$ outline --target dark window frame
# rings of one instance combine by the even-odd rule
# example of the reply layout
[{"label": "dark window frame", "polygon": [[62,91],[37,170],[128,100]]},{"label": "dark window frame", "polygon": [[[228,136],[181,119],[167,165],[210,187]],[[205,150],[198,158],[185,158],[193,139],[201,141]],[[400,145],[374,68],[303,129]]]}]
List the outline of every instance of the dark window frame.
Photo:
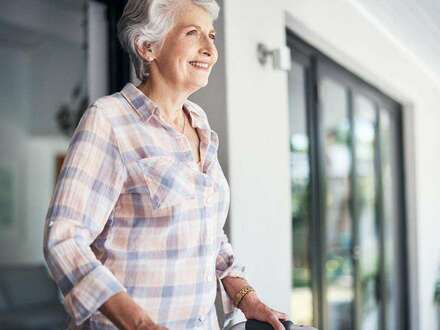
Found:
[{"label": "dark window frame", "polygon": [[[319,107],[318,84],[318,78],[321,73],[335,78],[340,82],[348,84],[350,88],[374,101],[375,104],[381,104],[388,110],[395,121],[397,127],[395,139],[399,142],[395,151],[395,155],[399,161],[397,177],[398,193],[398,217],[400,226],[398,230],[399,242],[399,271],[402,276],[400,287],[402,303],[400,304],[399,315],[400,320],[399,329],[410,329],[409,292],[410,285],[408,269],[409,259],[407,224],[407,212],[405,190],[406,185],[405,174],[405,157],[402,106],[381,91],[347,69],[306,42],[290,29],[286,27],[286,36],[287,44],[291,50],[293,59],[304,66],[306,74],[306,107],[307,133],[310,139],[311,199],[311,220],[309,234],[309,240],[315,242],[311,247],[310,254],[314,256],[310,261],[312,276],[313,309],[314,323],[321,329],[326,329],[325,320],[327,319],[323,302],[326,300],[324,272],[325,256],[323,242],[325,242],[325,199],[323,150],[320,144],[321,121]],[[380,282],[382,294],[385,294],[383,246],[381,244],[381,278]],[[350,120],[353,120],[353,95],[348,95]],[[383,212],[383,205],[379,201],[376,212],[380,216]],[[382,305],[380,318],[384,328],[385,309]],[[380,172],[375,178],[380,185],[382,176]],[[383,223],[379,235],[384,235]],[[380,164],[375,163],[375,167],[380,171]],[[357,315],[357,311],[352,311]]]}]

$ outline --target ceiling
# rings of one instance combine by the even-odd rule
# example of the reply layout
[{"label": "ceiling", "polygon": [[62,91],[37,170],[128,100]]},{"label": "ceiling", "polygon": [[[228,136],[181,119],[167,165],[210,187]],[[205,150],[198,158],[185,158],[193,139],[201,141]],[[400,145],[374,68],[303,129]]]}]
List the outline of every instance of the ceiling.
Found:
[{"label": "ceiling", "polygon": [[404,48],[415,57],[425,72],[435,79],[438,82],[440,82],[440,0],[352,0],[358,7],[362,8],[374,17],[376,23],[380,24],[384,28],[399,41]]}]

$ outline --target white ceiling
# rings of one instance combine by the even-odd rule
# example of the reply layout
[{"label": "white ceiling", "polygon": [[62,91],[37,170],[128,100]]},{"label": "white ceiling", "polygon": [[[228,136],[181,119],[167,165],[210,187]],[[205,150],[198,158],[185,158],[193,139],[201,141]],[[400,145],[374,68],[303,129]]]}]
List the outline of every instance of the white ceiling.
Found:
[{"label": "white ceiling", "polygon": [[363,8],[366,12],[374,18],[375,23],[380,25],[398,40],[401,44],[419,63],[424,71],[432,77],[438,82],[440,82],[440,0],[352,0],[359,8]]}]

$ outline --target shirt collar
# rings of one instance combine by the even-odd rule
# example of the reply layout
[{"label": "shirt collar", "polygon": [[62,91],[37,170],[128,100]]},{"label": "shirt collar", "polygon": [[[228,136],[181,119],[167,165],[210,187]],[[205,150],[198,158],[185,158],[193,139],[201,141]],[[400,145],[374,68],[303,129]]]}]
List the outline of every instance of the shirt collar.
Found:
[{"label": "shirt collar", "polygon": [[[141,119],[148,121],[152,115],[158,111],[158,105],[140,90],[132,83],[128,82],[123,88],[120,92],[122,95],[137,112],[140,115]],[[202,109],[195,103],[187,99],[183,105],[188,111],[191,117],[191,120],[194,125],[194,127],[198,127],[204,129],[208,129],[210,128],[207,120],[206,115]]]}]

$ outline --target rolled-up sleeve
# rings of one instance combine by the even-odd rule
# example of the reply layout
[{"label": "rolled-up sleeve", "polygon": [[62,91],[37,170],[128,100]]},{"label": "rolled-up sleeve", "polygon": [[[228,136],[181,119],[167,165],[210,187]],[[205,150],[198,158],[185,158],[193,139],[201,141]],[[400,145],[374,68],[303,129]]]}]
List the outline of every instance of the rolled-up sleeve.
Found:
[{"label": "rolled-up sleeve", "polygon": [[236,258],[231,245],[226,234],[222,231],[220,241],[220,245],[219,252],[216,259],[216,275],[219,283],[218,288],[220,292],[222,303],[223,310],[225,314],[232,312],[235,308],[232,300],[226,291],[222,282],[222,279],[228,276],[235,277],[240,277],[245,279],[245,267],[237,262]]},{"label": "rolled-up sleeve", "polygon": [[64,296],[64,304],[67,311],[78,325],[84,322],[107,300],[113,295],[125,289],[109,269],[98,260],[92,250],[91,245],[103,230],[115,206],[127,176],[125,167],[109,119],[104,116],[103,109],[94,104],[86,110],[73,135],[52,196],[46,218],[44,237],[44,255],[51,274]]}]

